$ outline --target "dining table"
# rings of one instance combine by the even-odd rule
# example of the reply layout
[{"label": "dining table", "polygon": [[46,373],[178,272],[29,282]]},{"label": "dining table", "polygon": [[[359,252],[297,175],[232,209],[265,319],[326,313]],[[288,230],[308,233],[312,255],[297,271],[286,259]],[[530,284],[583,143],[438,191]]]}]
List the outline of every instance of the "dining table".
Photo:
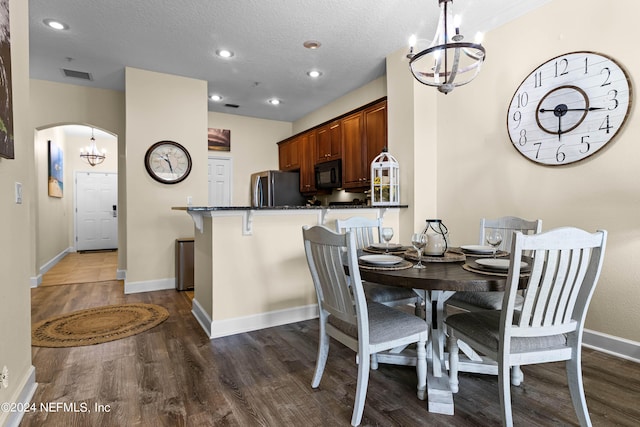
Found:
[{"label": "dining table", "polygon": [[[483,271],[472,267],[474,258],[468,256],[459,257],[459,261],[446,262],[442,259],[426,257],[421,263],[427,268],[416,269],[405,260],[402,267],[376,266],[361,262],[359,270],[362,281],[411,289],[425,301],[425,319],[429,329],[428,354],[427,396],[429,412],[452,415],[454,411],[453,398],[447,372],[447,355],[445,351],[446,333],[444,319],[446,315],[445,302],[458,291],[472,291],[477,292],[504,291],[507,280],[507,272]],[[459,342],[460,350],[464,353],[460,356],[459,370],[462,371],[497,375],[497,363],[479,355],[463,342]],[[403,348],[376,354],[377,362],[404,365],[414,365],[416,359],[410,350]],[[523,274],[520,285],[525,286],[526,278]],[[509,254],[503,253],[503,257]]]}]

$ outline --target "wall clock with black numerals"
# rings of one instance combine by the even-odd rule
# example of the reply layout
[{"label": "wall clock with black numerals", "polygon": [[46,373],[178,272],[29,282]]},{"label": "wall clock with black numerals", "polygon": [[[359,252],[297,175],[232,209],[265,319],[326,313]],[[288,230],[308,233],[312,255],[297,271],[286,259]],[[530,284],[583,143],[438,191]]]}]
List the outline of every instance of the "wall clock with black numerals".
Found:
[{"label": "wall clock with black numerals", "polygon": [[146,170],[152,178],[159,182],[166,184],[174,184],[182,181],[188,177],[192,167],[192,162],[190,154],[183,146],[176,142],[172,141],[159,141],[151,146],[146,152],[144,161]]},{"label": "wall clock with black numerals", "polygon": [[624,125],[629,114],[632,101],[632,87],[627,73],[615,60],[603,54],[583,51],[564,54],[546,61],[531,72],[517,89],[510,103],[507,118],[507,128],[513,146],[526,158],[540,164],[553,166],[570,164],[585,159],[600,150],[616,136]]}]

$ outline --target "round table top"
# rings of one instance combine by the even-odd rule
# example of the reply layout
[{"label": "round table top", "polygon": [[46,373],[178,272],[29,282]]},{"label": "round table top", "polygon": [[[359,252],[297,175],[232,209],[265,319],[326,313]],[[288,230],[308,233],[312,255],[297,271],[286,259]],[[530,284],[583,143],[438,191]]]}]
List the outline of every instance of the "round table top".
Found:
[{"label": "round table top", "polygon": [[362,280],[381,284],[416,289],[454,291],[504,291],[506,283],[506,276],[492,275],[477,273],[463,269],[464,262],[431,263],[423,262],[426,268],[422,269],[409,268],[400,270],[373,270],[360,268],[360,274]]}]

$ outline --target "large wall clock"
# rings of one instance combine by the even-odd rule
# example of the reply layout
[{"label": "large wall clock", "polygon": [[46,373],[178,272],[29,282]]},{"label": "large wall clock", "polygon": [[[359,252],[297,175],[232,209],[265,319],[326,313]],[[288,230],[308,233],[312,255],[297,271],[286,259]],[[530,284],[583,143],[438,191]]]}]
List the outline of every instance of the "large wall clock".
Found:
[{"label": "large wall clock", "polygon": [[192,162],[190,154],[183,146],[176,142],[172,141],[159,141],[151,146],[146,152],[144,161],[146,169],[150,176],[157,181],[166,184],[174,184],[182,181],[188,177],[192,167]]},{"label": "large wall clock", "polygon": [[601,149],[618,134],[628,117],[632,100],[632,87],[626,71],[613,59],[603,54],[583,51],[569,53],[550,59],[533,70],[524,80],[515,92],[510,104],[507,117],[507,127],[512,144],[523,156],[536,163],[553,166],[570,164],[585,159]]}]

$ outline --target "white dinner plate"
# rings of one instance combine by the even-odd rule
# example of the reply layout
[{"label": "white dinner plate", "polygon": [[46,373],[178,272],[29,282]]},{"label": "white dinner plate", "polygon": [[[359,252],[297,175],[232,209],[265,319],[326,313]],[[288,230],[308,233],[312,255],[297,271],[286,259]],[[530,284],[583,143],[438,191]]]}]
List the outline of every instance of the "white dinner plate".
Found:
[{"label": "white dinner plate", "polygon": [[403,258],[397,256],[389,255],[364,255],[359,257],[360,260],[367,263],[377,265],[392,265],[397,264],[403,260]]},{"label": "white dinner plate", "polygon": [[490,246],[476,245],[464,245],[460,247],[464,251],[481,254],[489,254],[493,253],[495,249],[494,248]]},{"label": "white dinner plate", "polygon": [[[508,270],[510,265],[510,259],[488,259],[479,259],[475,260],[476,264],[492,269],[501,270]],[[528,262],[521,262],[521,269],[524,269],[528,267]]]},{"label": "white dinner plate", "polygon": [[[387,245],[384,243],[375,243],[370,246],[374,249],[379,249],[383,250],[387,249]],[[393,243],[389,243],[388,248],[390,250],[397,250],[402,248],[402,244]]]}]

